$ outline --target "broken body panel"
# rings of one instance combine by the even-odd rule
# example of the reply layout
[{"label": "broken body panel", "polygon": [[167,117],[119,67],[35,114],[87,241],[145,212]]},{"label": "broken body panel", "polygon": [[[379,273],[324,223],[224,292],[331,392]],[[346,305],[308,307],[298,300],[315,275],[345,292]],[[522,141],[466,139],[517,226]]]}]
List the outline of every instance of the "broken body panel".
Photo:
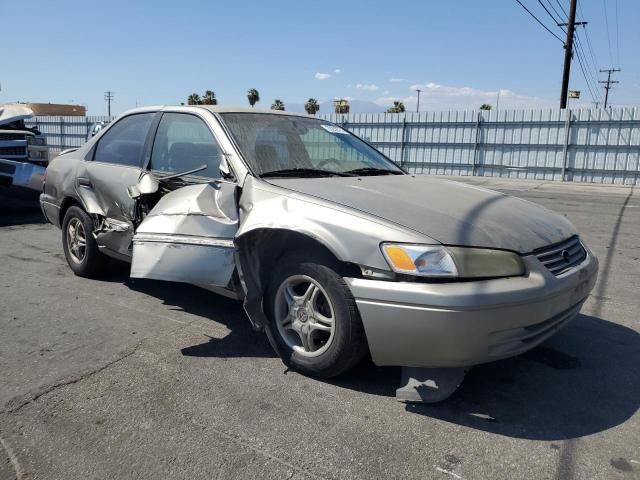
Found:
[{"label": "broken body panel", "polygon": [[13,191],[22,190],[27,193],[41,192],[44,178],[45,169],[48,162],[48,148],[46,144],[46,137],[35,127],[27,127],[24,121],[33,117],[33,111],[21,104],[0,105],[0,187],[15,187]]}]

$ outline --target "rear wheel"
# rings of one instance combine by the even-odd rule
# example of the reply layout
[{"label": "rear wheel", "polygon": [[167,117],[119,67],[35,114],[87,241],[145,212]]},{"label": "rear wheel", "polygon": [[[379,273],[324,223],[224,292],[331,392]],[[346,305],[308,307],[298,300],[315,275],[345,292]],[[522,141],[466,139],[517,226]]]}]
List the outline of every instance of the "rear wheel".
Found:
[{"label": "rear wheel", "polygon": [[335,376],[349,369],[359,362],[366,353],[367,347],[364,331],[355,302],[350,290],[341,276],[327,266],[302,260],[286,261],[276,268],[267,292],[266,303],[269,320],[266,329],[268,337],[275,350],[290,367],[306,374],[321,377],[330,377]]},{"label": "rear wheel", "polygon": [[62,237],[63,247],[66,259],[70,267],[76,275],[84,277],[90,277],[95,276],[103,271],[109,259],[98,250],[97,244],[92,234],[93,226],[93,221],[86,212],[77,206],[72,206],[67,211],[63,220],[62,233]]}]

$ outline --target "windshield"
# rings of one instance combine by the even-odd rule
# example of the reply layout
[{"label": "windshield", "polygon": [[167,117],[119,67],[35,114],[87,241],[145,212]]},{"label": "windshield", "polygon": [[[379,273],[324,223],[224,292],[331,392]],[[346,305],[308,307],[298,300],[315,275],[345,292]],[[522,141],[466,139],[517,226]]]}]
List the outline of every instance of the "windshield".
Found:
[{"label": "windshield", "polygon": [[403,174],[400,169],[376,150],[344,129],[325,121],[309,118],[294,116],[252,113],[222,113],[222,117],[253,171],[260,176],[334,176]]}]

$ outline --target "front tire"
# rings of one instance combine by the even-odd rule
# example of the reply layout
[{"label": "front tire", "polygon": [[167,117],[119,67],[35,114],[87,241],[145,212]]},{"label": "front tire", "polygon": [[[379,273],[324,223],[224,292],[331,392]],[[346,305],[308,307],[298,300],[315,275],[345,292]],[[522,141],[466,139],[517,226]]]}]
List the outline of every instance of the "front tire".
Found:
[{"label": "front tire", "polygon": [[94,277],[101,273],[104,269],[108,261],[107,257],[99,251],[97,244],[92,234],[93,228],[93,221],[86,212],[77,206],[71,206],[66,212],[63,222],[62,231],[62,240],[64,253],[67,261],[70,267],[75,274],[82,277]]},{"label": "front tire", "polygon": [[350,290],[340,275],[327,266],[309,261],[292,259],[281,263],[275,270],[268,288],[265,300],[267,314],[269,318],[266,331],[269,340],[275,350],[289,367],[308,375],[327,378],[335,376],[355,366],[366,354],[367,346],[365,334],[356,304]]}]

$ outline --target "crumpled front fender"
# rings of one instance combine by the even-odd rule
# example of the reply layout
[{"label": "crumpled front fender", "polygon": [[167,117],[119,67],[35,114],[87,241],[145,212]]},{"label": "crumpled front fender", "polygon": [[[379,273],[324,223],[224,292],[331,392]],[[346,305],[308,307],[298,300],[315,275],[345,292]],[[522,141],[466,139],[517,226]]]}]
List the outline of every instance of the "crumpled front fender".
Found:
[{"label": "crumpled front fender", "polygon": [[[380,243],[385,241],[415,243],[439,243],[432,239],[407,229],[393,225],[381,219],[331,203],[293,192],[249,176],[245,182],[239,204],[240,224],[235,240],[237,246],[243,244],[243,238],[253,232],[269,230],[289,231],[306,236],[324,247],[334,255],[337,260],[373,269],[390,270],[380,250]],[[256,252],[260,249],[240,248],[236,261],[245,293],[245,309],[255,328],[260,328],[267,321],[262,308],[262,302],[266,286],[262,284],[259,272],[261,260]],[[287,249],[294,250],[296,245],[286,245]]]}]

